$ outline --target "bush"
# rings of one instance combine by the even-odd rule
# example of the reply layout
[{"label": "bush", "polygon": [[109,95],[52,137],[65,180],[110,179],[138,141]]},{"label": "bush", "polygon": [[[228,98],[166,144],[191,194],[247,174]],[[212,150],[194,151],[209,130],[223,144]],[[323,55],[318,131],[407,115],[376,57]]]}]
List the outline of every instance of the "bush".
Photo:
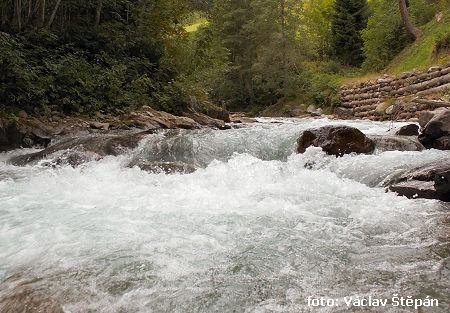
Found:
[{"label": "bush", "polygon": [[144,57],[119,57],[104,51],[94,54],[82,48],[60,42],[57,37],[43,33],[37,33],[26,37],[13,36],[2,34],[0,50],[0,104],[2,109],[8,111],[24,110],[31,113],[38,111],[47,113],[49,105],[54,110],[59,110],[67,114],[92,114],[98,111],[115,114],[144,105],[150,105],[157,109],[179,114],[187,104],[186,98],[181,87],[171,83],[174,71],[167,67],[155,68],[154,63]]},{"label": "bush", "polygon": [[312,74],[310,89],[308,97],[312,103],[319,107],[326,108],[330,108],[340,106],[341,102],[338,94],[340,86],[333,76],[328,74]]}]

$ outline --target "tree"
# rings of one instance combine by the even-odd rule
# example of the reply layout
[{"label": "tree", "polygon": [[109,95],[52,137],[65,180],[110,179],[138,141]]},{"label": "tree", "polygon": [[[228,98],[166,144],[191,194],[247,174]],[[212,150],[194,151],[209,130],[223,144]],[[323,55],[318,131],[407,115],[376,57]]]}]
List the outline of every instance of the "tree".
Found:
[{"label": "tree", "polygon": [[[173,59],[174,54],[185,35],[182,21],[186,12],[186,0],[180,0],[28,0],[0,1],[0,82],[0,108],[11,110],[22,109],[33,113],[38,108],[47,111],[49,107],[68,113],[91,113],[95,111],[120,112],[126,108],[135,108],[145,104],[152,104],[155,108],[178,113],[187,105],[187,98],[180,86],[175,84],[180,73]],[[9,45],[3,44],[3,37],[8,39]]]},{"label": "tree", "polygon": [[300,31],[300,14],[302,9],[301,2],[294,0],[256,0],[252,3],[255,14],[255,18],[252,23],[257,44],[256,47],[256,57],[253,68],[254,76],[254,83],[257,87],[258,102],[263,105],[269,105],[288,98],[294,97],[299,91],[299,80],[302,73],[303,50],[305,50],[302,44],[303,37],[299,39],[301,35]]},{"label": "tree", "polygon": [[367,26],[368,8],[367,0],[336,0],[335,5],[335,12],[332,19],[332,24],[331,28],[333,41],[333,49],[338,60],[339,60],[345,64],[353,66],[360,66],[364,59],[362,47],[363,47],[363,40],[360,32]]},{"label": "tree", "polygon": [[331,53],[332,48],[331,45],[332,41],[331,30],[331,23],[334,12],[334,0],[303,0],[303,6],[300,17],[301,19],[300,28],[303,35],[302,40],[303,42],[308,41],[306,44],[310,53],[314,54],[323,59],[327,58]]},{"label": "tree", "polygon": [[411,42],[411,40],[406,31],[402,23],[398,7],[394,5],[392,0],[379,0],[370,4],[372,13],[368,21],[367,27],[363,30],[362,34],[364,41],[364,49],[365,59],[363,64],[363,68],[368,71],[377,71],[386,67],[393,58]]},{"label": "tree", "polygon": [[299,83],[302,79],[302,68],[301,64],[303,49],[299,40],[302,3],[297,0],[231,0],[216,3],[212,23],[216,28],[224,46],[228,49],[230,68],[226,77],[214,92],[218,99],[224,99],[231,105],[230,109],[247,109],[257,106],[261,107],[273,104],[280,100],[292,97],[300,91]]},{"label": "tree", "polygon": [[420,34],[420,30],[412,24],[408,12],[406,0],[399,0],[399,7],[402,20],[408,32],[413,38],[415,40],[417,39]]},{"label": "tree", "polygon": [[229,58],[231,66],[227,76],[229,77],[220,87],[218,93],[225,98],[232,99],[233,102],[252,105],[255,101],[255,95],[253,83],[253,73],[252,69],[256,55],[256,39],[254,35],[254,28],[250,26],[254,18],[254,12],[251,4],[252,0],[229,0],[231,1],[217,2],[213,14],[213,22],[219,33],[223,44],[229,50]]}]

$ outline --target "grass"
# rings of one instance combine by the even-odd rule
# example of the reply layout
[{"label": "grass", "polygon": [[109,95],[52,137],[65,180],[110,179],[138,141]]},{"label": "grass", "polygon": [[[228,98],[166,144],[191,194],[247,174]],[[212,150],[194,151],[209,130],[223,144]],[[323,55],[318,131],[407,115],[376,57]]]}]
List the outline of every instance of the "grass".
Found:
[{"label": "grass", "polygon": [[421,36],[414,42],[405,48],[401,53],[397,55],[383,71],[372,73],[364,73],[353,70],[347,72],[341,75],[336,75],[335,80],[341,84],[346,84],[359,83],[364,81],[376,79],[385,74],[391,75],[395,76],[403,72],[414,70],[424,70],[436,64],[444,64],[450,62],[450,11],[446,11],[443,18],[439,23],[434,19],[421,28],[422,32]]},{"label": "grass", "polygon": [[391,74],[397,74],[415,69],[419,70],[426,69],[435,64],[442,64],[450,61],[450,51],[448,47],[442,51],[436,51],[439,43],[445,41],[449,42],[450,30],[450,11],[444,14],[444,18],[439,22],[434,19],[423,27],[421,36],[413,43],[404,49],[390,64],[387,68],[386,71]]}]

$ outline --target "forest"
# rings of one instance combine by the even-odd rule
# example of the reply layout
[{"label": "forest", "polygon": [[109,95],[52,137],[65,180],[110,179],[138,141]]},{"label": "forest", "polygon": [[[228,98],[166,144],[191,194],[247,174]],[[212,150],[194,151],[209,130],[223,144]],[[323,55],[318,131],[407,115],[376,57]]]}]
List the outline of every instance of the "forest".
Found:
[{"label": "forest", "polygon": [[[339,100],[336,94],[341,78],[382,71],[401,51],[421,35],[421,28],[442,12],[447,19],[450,5],[449,0],[237,0],[0,0],[0,111],[12,115],[20,111],[42,115],[57,111],[67,114],[93,115],[97,112],[115,115],[146,105],[179,115],[193,102],[209,102],[232,111],[245,111],[255,114],[272,105],[290,102],[314,104],[325,109],[338,105]],[[436,54],[449,54],[450,38],[450,24],[446,21],[439,34]]]}]

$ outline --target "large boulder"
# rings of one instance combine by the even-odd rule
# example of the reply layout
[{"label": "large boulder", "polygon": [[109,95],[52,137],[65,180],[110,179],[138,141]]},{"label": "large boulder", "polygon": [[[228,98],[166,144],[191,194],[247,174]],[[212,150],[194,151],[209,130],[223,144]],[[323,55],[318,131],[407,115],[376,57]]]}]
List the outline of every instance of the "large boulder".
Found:
[{"label": "large boulder", "polygon": [[230,115],[228,111],[219,107],[215,106],[208,106],[203,113],[207,115],[212,118],[221,120],[228,123],[231,122],[230,117]]},{"label": "large boulder", "polygon": [[208,101],[201,101],[195,98],[196,97],[191,97],[189,105],[192,112],[196,112],[204,114],[214,119],[218,119],[223,121],[227,123],[231,122],[230,118],[230,114],[227,110]]},{"label": "large boulder", "polygon": [[422,132],[419,136],[420,141],[425,147],[430,149],[433,148],[443,150],[450,150],[449,142],[447,137],[450,135],[450,109],[444,109],[446,110],[441,110],[431,118],[422,130]]},{"label": "large boulder", "polygon": [[351,153],[372,153],[375,147],[375,143],[359,130],[355,128],[347,126],[325,126],[320,128],[310,129],[303,132],[297,142],[298,146],[297,149],[297,153],[304,153],[309,146],[321,147],[327,154],[338,156]]},{"label": "large boulder", "polygon": [[390,190],[398,194],[406,197],[412,199],[418,198],[431,199],[436,199],[437,195],[436,190],[434,186],[434,182],[430,181],[409,180],[402,182],[390,186]]},{"label": "large boulder", "polygon": [[389,186],[390,190],[409,198],[415,198],[438,199],[444,201],[450,201],[450,160],[441,160],[443,161],[434,162],[408,170],[386,182],[385,185]]},{"label": "large boulder", "polygon": [[323,114],[323,110],[321,108],[317,108],[313,105],[309,105],[306,111],[308,113],[312,116],[321,116]]}]

